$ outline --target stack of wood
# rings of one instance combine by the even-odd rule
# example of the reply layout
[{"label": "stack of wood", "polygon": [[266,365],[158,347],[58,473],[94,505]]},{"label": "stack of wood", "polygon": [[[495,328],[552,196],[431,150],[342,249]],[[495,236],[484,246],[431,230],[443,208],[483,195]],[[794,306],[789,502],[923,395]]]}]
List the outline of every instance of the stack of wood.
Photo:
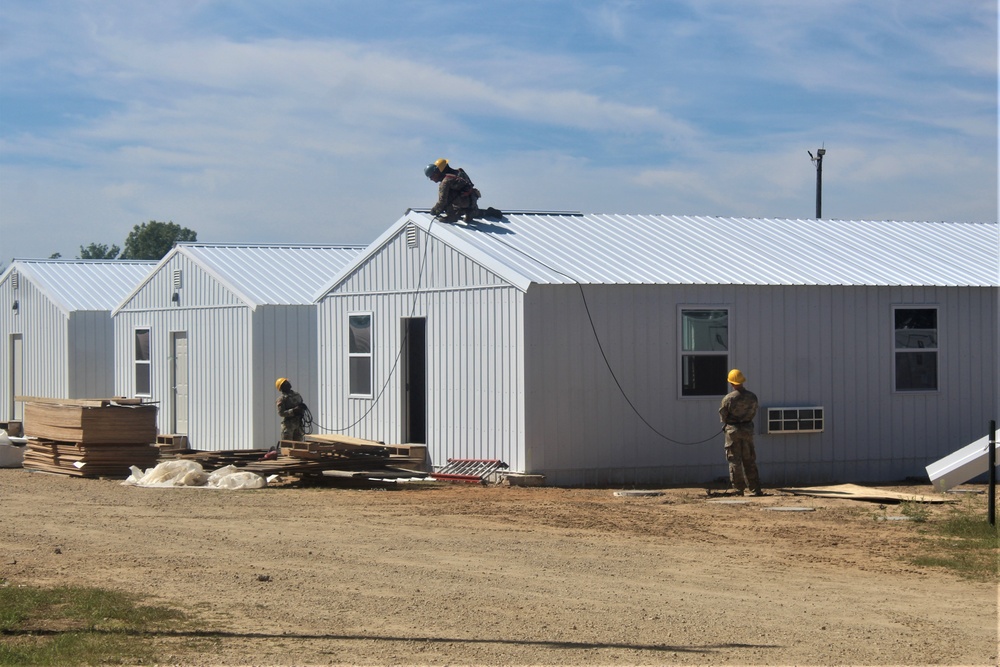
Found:
[{"label": "stack of wood", "polygon": [[24,402],[23,426],[28,442],[23,465],[27,469],[86,477],[105,477],[126,478],[130,473],[130,465],[144,469],[155,465],[160,455],[159,449],[152,444],[156,438],[156,406],[142,403],[142,399],[110,398],[86,399],[57,399],[20,396],[16,399]]},{"label": "stack of wood", "polygon": [[274,474],[305,477],[316,476],[351,478],[362,480],[390,480],[423,477],[426,473],[426,445],[386,445],[379,442],[339,435],[307,435],[304,442],[280,441],[281,454],[271,459],[265,450],[238,450],[184,453],[170,457],[198,461],[205,469],[215,469],[228,464],[268,477]]}]

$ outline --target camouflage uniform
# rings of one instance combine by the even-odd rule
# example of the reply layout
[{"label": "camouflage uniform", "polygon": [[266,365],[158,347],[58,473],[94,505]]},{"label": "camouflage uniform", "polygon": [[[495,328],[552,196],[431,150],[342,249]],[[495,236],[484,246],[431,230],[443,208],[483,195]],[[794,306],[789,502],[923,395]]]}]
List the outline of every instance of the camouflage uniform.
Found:
[{"label": "camouflage uniform", "polygon": [[[480,193],[467,178],[454,174],[445,174],[439,183],[438,201],[430,212],[434,215],[445,213],[448,218],[455,219],[467,216],[474,216],[479,214],[478,203]],[[465,171],[459,170],[463,175]]]},{"label": "camouflage uniform", "polygon": [[304,437],[303,420],[304,402],[300,394],[290,389],[278,398],[276,404],[277,411],[282,420],[281,440],[302,441]]},{"label": "camouflage uniform", "polygon": [[758,400],[756,395],[741,386],[725,396],[719,409],[720,418],[724,423],[726,456],[729,466],[730,479],[734,488],[741,495],[748,487],[753,494],[760,494],[760,487],[754,442],[754,426],[753,421],[758,408]]}]

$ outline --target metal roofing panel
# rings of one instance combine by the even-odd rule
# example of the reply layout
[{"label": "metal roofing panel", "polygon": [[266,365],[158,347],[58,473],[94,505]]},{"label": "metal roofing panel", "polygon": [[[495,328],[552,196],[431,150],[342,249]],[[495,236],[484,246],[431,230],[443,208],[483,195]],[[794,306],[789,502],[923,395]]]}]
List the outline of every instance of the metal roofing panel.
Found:
[{"label": "metal roofing panel", "polygon": [[31,281],[60,307],[67,311],[110,311],[140,282],[147,277],[156,265],[156,261],[100,260],[47,260],[15,259],[7,271],[15,270]]},{"label": "metal roofing panel", "polygon": [[419,219],[437,235],[475,253],[500,274],[536,283],[631,284],[710,284],[908,286],[1000,286],[1000,237],[997,223],[808,220],[647,215],[511,213],[501,223],[485,220],[471,226],[432,221],[428,213],[410,212],[411,219]]},{"label": "metal roofing panel", "polygon": [[254,305],[295,305],[312,303],[316,292],[346,265],[355,259],[366,246],[207,244],[185,244],[177,245],[177,250],[189,256]]}]

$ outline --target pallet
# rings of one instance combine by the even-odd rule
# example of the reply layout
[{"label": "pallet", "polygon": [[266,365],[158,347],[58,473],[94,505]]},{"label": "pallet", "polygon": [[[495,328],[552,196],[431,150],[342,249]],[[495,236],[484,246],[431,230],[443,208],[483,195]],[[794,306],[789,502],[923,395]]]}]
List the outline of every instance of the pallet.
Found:
[{"label": "pallet", "polygon": [[181,453],[190,451],[188,443],[188,436],[180,434],[160,434],[156,436],[156,445],[159,449],[161,453]]}]

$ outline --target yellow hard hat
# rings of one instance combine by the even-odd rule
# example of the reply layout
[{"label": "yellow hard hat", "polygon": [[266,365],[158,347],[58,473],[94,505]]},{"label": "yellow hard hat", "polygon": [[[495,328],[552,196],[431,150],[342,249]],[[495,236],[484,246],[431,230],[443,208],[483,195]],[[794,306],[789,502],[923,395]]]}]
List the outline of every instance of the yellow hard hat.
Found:
[{"label": "yellow hard hat", "polygon": [[736,385],[741,385],[745,383],[746,379],[742,372],[738,369],[732,369],[729,373],[727,378],[729,383]]},{"label": "yellow hard hat", "polygon": [[448,166],[448,160],[444,158],[438,158],[434,163],[438,170],[443,173],[445,168]]},{"label": "yellow hard hat", "polygon": [[288,378],[280,377],[276,380],[275,385],[276,390],[280,390],[282,385],[286,382],[288,382]]}]

